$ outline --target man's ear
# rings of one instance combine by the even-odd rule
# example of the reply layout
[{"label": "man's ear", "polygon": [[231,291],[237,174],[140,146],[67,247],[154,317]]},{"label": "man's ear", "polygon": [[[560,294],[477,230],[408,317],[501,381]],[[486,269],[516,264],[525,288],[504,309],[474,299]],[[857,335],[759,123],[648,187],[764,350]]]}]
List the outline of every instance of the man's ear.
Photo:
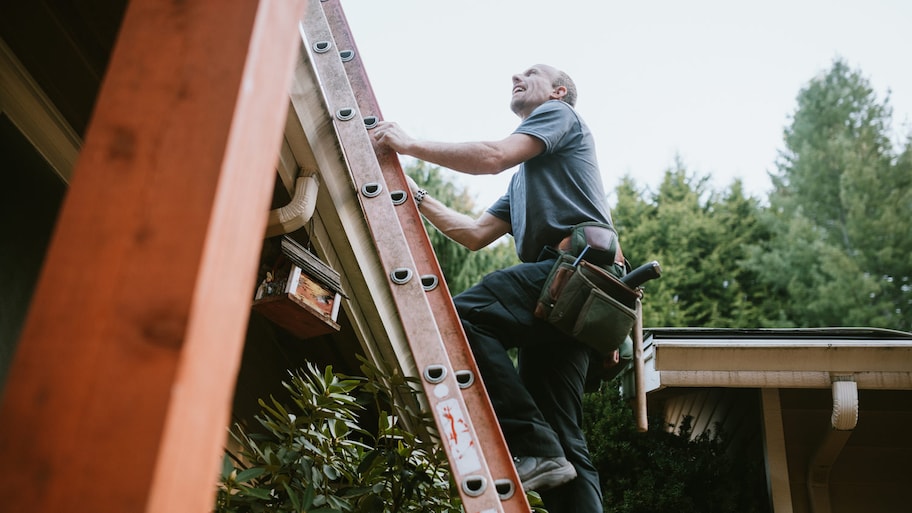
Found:
[{"label": "man's ear", "polygon": [[559,100],[563,98],[567,93],[567,88],[564,86],[559,86],[552,90],[550,97],[551,99],[555,99]]}]

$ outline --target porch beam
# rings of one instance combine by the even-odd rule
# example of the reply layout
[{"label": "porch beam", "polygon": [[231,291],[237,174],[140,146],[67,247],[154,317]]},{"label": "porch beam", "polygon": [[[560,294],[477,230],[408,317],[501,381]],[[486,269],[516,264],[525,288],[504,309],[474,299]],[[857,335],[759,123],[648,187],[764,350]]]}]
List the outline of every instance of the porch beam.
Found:
[{"label": "porch beam", "polygon": [[289,83],[300,39],[297,28],[306,0],[243,0],[162,2],[158,0],[132,0],[128,7],[20,339],[0,407],[0,452],[8,464],[0,468],[0,488],[5,510],[43,512],[78,510],[102,513],[153,511],[195,512],[210,511],[242,347],[288,101]]}]

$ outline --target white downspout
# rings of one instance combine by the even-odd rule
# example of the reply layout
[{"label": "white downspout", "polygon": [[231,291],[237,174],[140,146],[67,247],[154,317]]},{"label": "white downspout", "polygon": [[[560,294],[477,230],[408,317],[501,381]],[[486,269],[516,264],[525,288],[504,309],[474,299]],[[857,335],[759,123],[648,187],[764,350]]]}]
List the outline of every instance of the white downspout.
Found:
[{"label": "white downspout", "polygon": [[283,207],[270,211],[266,232],[267,238],[292,232],[301,228],[309,221],[315,210],[317,194],[319,187],[319,181],[316,172],[310,171],[297,178],[295,184],[295,190],[291,201]]},{"label": "white downspout", "polygon": [[833,465],[834,465],[857,424],[859,407],[857,385],[852,375],[833,375],[832,380],[833,408],[831,419],[831,427],[823,437],[808,465],[808,476],[807,481],[811,511],[815,513],[831,513],[829,476]]}]

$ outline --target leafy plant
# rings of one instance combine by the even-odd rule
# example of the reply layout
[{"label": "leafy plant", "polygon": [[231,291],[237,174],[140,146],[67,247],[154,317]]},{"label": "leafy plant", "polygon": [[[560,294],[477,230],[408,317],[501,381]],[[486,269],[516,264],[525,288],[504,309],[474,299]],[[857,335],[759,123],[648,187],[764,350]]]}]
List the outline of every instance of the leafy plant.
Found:
[{"label": "leafy plant", "polygon": [[768,509],[761,447],[752,445],[733,450],[725,436],[719,429],[692,437],[692,419],[686,417],[673,433],[667,431],[661,420],[652,417],[647,433],[638,432],[631,407],[622,400],[615,382],[603,386],[599,392],[588,394],[584,397],[584,428],[593,462],[599,471],[604,498],[604,512],[609,513],[640,513],[660,511],[704,513],[737,511],[758,513]]},{"label": "leafy plant", "polygon": [[[282,383],[290,397],[290,404],[284,404],[274,397],[258,402],[263,409],[256,419],[259,429],[253,431],[236,424],[230,433],[237,447],[226,453],[218,487],[215,512],[220,513],[287,512],[305,513],[354,512],[362,513],[436,511],[461,512],[460,500],[451,490],[446,456],[431,434],[431,419],[417,408],[419,390],[411,379],[395,374],[385,374],[366,362],[360,368],[366,377],[349,377],[333,373],[331,366],[321,372],[314,365],[289,373],[289,380]],[[364,429],[360,423],[370,415],[376,420],[375,430]]]}]

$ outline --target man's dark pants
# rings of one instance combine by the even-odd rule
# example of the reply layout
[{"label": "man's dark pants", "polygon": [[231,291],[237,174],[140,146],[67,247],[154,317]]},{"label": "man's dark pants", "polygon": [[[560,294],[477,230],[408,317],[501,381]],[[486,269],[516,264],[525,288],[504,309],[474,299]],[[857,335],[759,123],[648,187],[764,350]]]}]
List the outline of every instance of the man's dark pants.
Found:
[{"label": "man's dark pants", "polygon": [[[514,456],[565,457],[576,467],[578,478],[555,489],[540,492],[550,513],[573,512],[602,512],[598,473],[591,462],[581,426],[583,388],[589,361],[589,349],[563,334],[544,321],[534,317],[533,310],[541,289],[556,259],[551,258],[534,263],[524,263],[489,274],[477,285],[456,296],[454,300],[484,382],[511,452]],[[518,348],[518,373],[506,350],[514,347]]]}]

